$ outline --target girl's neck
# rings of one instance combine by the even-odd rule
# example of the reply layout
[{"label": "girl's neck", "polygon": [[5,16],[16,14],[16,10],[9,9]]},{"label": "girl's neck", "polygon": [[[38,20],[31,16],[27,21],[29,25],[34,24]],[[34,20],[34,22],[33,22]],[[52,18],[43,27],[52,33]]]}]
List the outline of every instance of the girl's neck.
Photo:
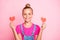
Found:
[{"label": "girl's neck", "polygon": [[24,22],[24,26],[27,28],[31,27],[32,23],[33,22]]}]

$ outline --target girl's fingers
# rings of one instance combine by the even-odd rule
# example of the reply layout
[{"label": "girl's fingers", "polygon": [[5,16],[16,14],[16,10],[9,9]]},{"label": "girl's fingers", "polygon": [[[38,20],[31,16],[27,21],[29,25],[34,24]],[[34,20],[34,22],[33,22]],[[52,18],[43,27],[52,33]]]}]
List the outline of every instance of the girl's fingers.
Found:
[{"label": "girl's fingers", "polygon": [[41,27],[43,30],[46,28],[46,24],[44,22]]},{"label": "girl's fingers", "polygon": [[10,22],[10,27],[13,28],[14,28],[14,26],[13,22]]}]

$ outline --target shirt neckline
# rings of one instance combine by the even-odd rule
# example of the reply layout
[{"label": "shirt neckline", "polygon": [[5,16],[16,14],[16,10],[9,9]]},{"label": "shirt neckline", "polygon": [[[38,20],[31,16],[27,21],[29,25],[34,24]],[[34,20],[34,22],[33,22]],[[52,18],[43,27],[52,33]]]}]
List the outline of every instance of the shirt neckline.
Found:
[{"label": "shirt neckline", "polygon": [[32,23],[31,27],[27,28],[24,26],[24,23],[22,24],[25,29],[29,29],[33,27],[34,24]]}]

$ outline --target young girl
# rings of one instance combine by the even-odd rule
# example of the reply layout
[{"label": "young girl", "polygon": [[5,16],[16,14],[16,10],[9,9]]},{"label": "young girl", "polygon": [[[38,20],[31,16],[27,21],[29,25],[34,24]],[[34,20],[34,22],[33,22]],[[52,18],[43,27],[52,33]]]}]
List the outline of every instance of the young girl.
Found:
[{"label": "young girl", "polygon": [[16,40],[41,40],[43,29],[44,31],[44,23],[41,28],[37,25],[31,22],[31,21],[33,14],[33,10],[30,6],[30,4],[26,4],[22,11],[22,15],[24,20],[24,23],[21,24],[16,26],[16,30],[14,27],[13,22],[10,22],[10,26],[13,32],[15,39]]}]

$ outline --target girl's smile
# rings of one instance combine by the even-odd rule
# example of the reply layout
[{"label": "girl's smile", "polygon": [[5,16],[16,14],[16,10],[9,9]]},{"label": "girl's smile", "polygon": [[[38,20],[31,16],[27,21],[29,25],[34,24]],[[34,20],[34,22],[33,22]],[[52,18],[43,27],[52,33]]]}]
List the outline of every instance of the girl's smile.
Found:
[{"label": "girl's smile", "polygon": [[32,17],[33,14],[31,13],[33,13],[31,9],[29,7],[28,9],[24,9],[22,16],[23,16],[24,20],[24,21],[29,22],[31,21]]}]

